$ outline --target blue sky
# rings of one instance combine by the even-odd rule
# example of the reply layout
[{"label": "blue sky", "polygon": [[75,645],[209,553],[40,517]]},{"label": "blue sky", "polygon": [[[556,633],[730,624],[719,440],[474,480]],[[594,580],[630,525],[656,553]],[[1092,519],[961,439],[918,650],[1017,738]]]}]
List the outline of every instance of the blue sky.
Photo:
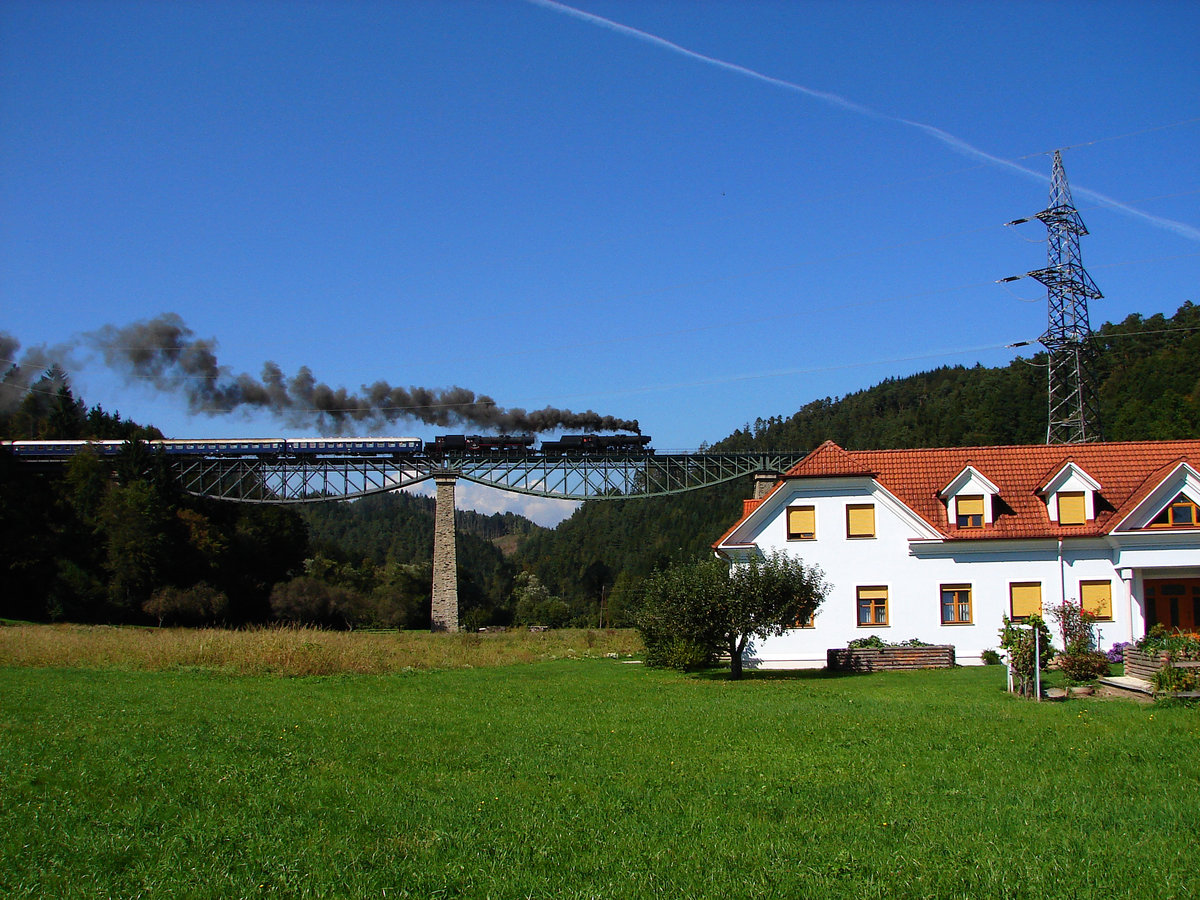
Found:
[{"label": "blue sky", "polygon": [[[1000,287],[995,280],[1045,264],[1044,228],[1003,226],[1046,203],[1051,151],[1058,147],[1086,225],[1082,259],[1106,297],[1091,306],[1093,325],[1200,301],[1200,4],[1190,2],[984,3],[858,2],[527,2],[6,2],[0,6],[0,328],[29,348],[69,345],[72,379],[82,397],[179,437],[312,433],[313,427],[259,413],[196,414],[181,395],[108,369],[86,335],[174,312],[230,373],[258,376],[265,361],[351,391],[381,379],[402,387],[467,388],[507,408],[559,407],[637,419],[661,450],[718,440],[758,416],[789,415],[806,402],[944,364],[1002,365],[1045,328],[1044,292],[1031,279]],[[401,420],[382,431],[421,436],[460,430]]]}]

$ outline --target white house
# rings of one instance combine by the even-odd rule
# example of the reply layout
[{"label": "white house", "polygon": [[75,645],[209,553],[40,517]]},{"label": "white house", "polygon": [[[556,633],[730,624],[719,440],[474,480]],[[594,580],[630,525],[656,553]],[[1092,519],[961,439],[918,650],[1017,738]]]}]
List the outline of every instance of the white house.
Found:
[{"label": "white house", "polygon": [[872,634],[894,643],[913,638],[933,644],[954,644],[959,663],[978,663],[983,650],[997,647],[1002,615],[1020,619],[1069,601],[1097,615],[1100,647],[1140,638],[1155,622],[1194,631],[1200,623],[1200,440],[866,451],[848,451],[828,441],[783,475],[762,499],[746,501],[742,518],[713,546],[717,553],[735,560],[781,550],[822,568],[832,590],[811,621],[748,648],[746,664],[784,669],[825,665],[826,650]]}]

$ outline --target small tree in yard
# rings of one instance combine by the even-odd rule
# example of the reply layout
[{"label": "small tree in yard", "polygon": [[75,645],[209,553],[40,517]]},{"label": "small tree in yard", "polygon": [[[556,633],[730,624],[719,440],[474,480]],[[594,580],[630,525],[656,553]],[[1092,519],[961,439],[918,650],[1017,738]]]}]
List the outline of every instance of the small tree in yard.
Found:
[{"label": "small tree in yard", "polygon": [[1075,603],[1065,602],[1051,609],[1051,615],[1060,626],[1065,650],[1059,660],[1060,667],[1070,682],[1088,682],[1107,675],[1109,663],[1107,655],[1097,651],[1093,626],[1096,617]]},{"label": "small tree in yard", "polygon": [[637,620],[647,651],[647,664],[683,668],[697,667],[711,661],[716,652],[723,651],[730,655],[730,679],[742,677],[742,656],[751,638],[763,639],[781,634],[788,628],[809,618],[829,591],[821,570],[780,552],[766,557],[753,557],[732,567],[720,560],[713,559],[656,572],[645,582],[643,606]]}]

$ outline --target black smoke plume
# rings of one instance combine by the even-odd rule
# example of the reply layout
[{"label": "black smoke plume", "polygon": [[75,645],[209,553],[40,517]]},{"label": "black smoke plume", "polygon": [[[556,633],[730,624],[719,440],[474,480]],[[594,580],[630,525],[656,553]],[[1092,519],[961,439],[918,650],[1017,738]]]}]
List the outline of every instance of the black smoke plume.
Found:
[{"label": "black smoke plume", "polygon": [[500,408],[492,398],[461,387],[438,389],[393,386],[383,380],[362,386],[357,394],[316,381],[308,367],[302,367],[289,379],[275,362],[265,362],[260,377],[232,373],[217,361],[215,341],[196,338],[178,315],[169,313],[119,328],[109,325],[88,336],[89,342],[101,351],[108,365],[131,376],[145,379],[161,390],[183,394],[191,411],[214,416],[240,410],[268,411],[296,427],[314,426],[324,434],[340,434],[374,430],[405,419],[443,428],[461,427],[506,433],[542,432],[558,429],[573,431],[640,431],[638,422],[586,411],[578,413],[549,407],[532,411]]},{"label": "black smoke plume", "polygon": [[32,389],[50,395],[66,384],[63,368],[71,365],[73,349],[69,346],[46,347],[41,345],[29,348],[19,356],[21,345],[17,339],[6,332],[0,331],[0,413],[14,412]]}]

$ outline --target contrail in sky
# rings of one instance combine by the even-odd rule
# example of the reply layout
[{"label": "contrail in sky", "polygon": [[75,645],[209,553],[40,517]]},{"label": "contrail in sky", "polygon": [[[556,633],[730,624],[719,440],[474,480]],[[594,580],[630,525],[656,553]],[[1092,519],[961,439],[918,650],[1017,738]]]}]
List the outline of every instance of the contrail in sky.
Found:
[{"label": "contrail in sky", "polygon": [[[880,112],[830,92],[817,90],[692,50],[653,34],[552,0],[525,0],[534,5],[548,9],[667,50],[703,63],[816,99],[836,107],[870,118],[902,124],[922,131],[960,154],[1012,170],[1043,182],[1049,181],[1046,175],[989,153],[935,126]],[[1086,188],[1073,186],[1073,194],[1084,196],[1192,240],[1200,241],[1200,228],[1147,213]]]}]

